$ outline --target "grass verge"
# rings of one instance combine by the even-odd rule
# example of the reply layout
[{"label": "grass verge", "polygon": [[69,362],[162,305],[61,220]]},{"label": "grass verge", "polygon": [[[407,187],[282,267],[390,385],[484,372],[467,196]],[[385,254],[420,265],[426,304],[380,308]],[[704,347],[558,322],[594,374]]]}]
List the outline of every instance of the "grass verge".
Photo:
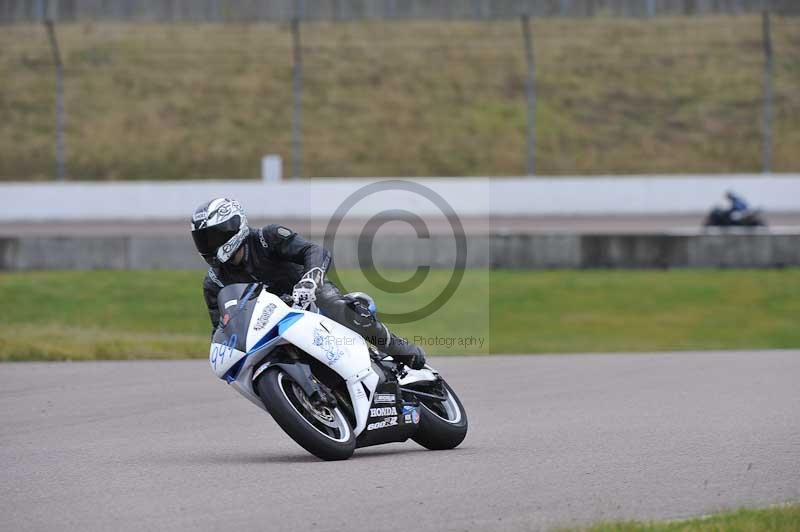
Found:
[{"label": "grass verge", "polygon": [[578,529],[582,532],[797,532],[800,528],[800,504],[791,504],[762,509],[743,509],[715,514],[705,517],[686,520],[666,522],[614,522],[597,524],[588,528]]},{"label": "grass verge", "polygon": [[[649,19],[535,19],[534,24],[537,88],[537,170],[541,174],[760,172],[763,56],[759,15]],[[129,179],[258,178],[262,155],[274,152],[291,161],[292,51],[288,24],[134,24],[84,23],[58,25],[57,31],[65,67],[66,141],[70,179]],[[391,22],[316,23],[303,25],[304,67],[303,103],[304,176],[409,176],[524,175],[526,169],[526,66],[519,20],[484,22]],[[0,180],[51,179],[54,159],[55,85],[51,53],[42,25],[2,27],[0,39]],[[774,17],[775,82],[774,172],[800,170],[800,73],[800,19]]]},{"label": "grass verge", "polygon": [[[483,338],[484,344],[428,344],[426,350],[435,355],[466,354],[686,350],[695,349],[800,348],[800,269],[764,271],[731,270],[727,271],[550,271],[546,272],[468,271],[460,289],[443,308],[422,321],[393,326],[397,332],[407,337]],[[202,271],[98,271],[94,272],[44,272],[0,274],[0,297],[8,309],[0,329],[0,360],[132,359],[137,358],[203,358],[207,353],[210,328],[201,293]],[[391,312],[432,299],[449,278],[446,272],[433,271],[428,282],[410,294],[377,297],[380,308]],[[342,281],[351,289],[364,285],[349,286],[358,278],[357,272],[341,272]]]}]

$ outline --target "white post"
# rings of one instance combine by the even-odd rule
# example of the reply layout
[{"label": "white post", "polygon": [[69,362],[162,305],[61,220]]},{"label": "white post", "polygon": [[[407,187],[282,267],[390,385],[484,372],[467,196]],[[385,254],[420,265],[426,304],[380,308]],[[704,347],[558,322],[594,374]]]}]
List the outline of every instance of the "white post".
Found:
[{"label": "white post", "polygon": [[274,183],[282,181],[282,158],[278,155],[266,155],[261,159],[262,179],[264,183]]}]

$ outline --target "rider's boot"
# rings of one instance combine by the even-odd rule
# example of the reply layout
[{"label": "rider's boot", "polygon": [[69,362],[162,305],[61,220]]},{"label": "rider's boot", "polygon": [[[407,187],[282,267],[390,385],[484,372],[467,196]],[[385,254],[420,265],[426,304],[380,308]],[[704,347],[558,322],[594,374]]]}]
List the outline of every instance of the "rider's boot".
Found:
[{"label": "rider's boot", "polygon": [[390,332],[386,329],[389,336],[388,344],[380,347],[381,351],[390,356],[395,360],[403,363],[413,369],[422,369],[426,362],[426,355],[423,349],[415,344]]}]

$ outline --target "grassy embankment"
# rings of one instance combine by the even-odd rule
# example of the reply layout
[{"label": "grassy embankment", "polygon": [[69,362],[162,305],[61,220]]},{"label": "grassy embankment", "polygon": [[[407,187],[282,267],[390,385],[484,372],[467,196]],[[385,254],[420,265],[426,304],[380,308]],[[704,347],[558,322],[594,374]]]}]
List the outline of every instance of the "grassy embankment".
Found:
[{"label": "grassy embankment", "polygon": [[[537,69],[538,170],[541,174],[625,173],[746,172],[759,170],[762,78],[761,23],[759,16],[580,20],[541,19],[534,22]],[[286,25],[157,25],[72,24],[57,27],[66,69],[67,154],[71,179],[173,179],[259,176],[261,155],[277,152],[290,162],[291,120],[291,35]],[[481,23],[431,22],[312,24],[303,27],[305,74],[304,110],[305,174],[311,176],[518,175],[526,171],[525,65],[519,21]],[[11,26],[0,33],[0,179],[52,179],[54,150],[54,75],[45,33],[41,26]],[[774,34],[776,61],[775,171],[799,171],[800,165],[800,20],[775,17]]]},{"label": "grassy embankment", "polygon": [[603,523],[579,530],[583,532],[796,532],[800,530],[800,504],[792,504],[763,509],[743,509],[715,514],[701,518],[667,522],[619,522]]},{"label": "grassy embankment", "polygon": [[[468,271],[459,291],[441,310],[418,322],[392,327],[407,337],[484,338],[485,344],[428,346],[432,354],[581,352],[768,348],[800,348],[800,269],[777,271],[572,271],[544,272]],[[0,275],[0,296],[7,310],[0,328],[0,360],[36,360],[206,357],[209,326],[200,291],[201,272],[98,272],[49,272]],[[447,274],[433,271],[430,279],[411,295],[379,296],[379,308],[395,312],[417,307],[433,298],[447,280]],[[344,272],[343,279],[348,289],[362,287],[355,272]]]}]

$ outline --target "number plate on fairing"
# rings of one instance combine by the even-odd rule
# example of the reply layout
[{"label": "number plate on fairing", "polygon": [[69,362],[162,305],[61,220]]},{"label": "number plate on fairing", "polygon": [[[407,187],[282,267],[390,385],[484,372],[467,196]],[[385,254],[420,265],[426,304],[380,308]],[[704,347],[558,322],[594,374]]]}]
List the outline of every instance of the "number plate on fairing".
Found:
[{"label": "number plate on fairing", "polygon": [[235,333],[229,337],[225,343],[212,343],[210,348],[209,361],[213,371],[219,378],[223,378],[230,368],[246,355],[246,353],[237,349],[236,348],[238,338]]}]

